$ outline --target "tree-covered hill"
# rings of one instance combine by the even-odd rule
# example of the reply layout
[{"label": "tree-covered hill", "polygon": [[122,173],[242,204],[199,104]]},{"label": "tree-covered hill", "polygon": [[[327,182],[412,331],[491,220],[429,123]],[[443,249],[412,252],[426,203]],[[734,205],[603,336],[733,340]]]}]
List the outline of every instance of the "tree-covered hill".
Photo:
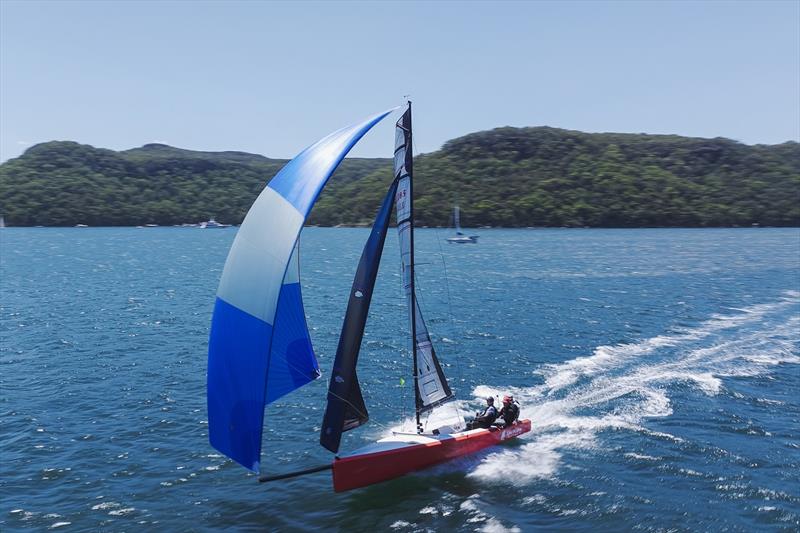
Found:
[{"label": "tree-covered hill", "polygon": [[[748,146],[724,138],[706,139],[666,135],[587,133],[544,127],[528,128],[499,128],[451,140],[439,151],[415,158],[416,219],[420,225],[449,225],[453,202],[461,204],[463,224],[470,226],[591,226],[614,227],[661,226],[800,225],[800,144],[792,142],[771,146]],[[153,143],[122,153],[69,142],[51,142],[33,146],[20,157],[0,165],[0,210],[8,225],[104,225],[175,224],[212,218],[238,224],[261,189],[286,161],[240,152],[198,152]],[[391,159],[346,159],[313,209],[310,223],[324,225],[365,223],[371,221],[392,176]]]},{"label": "tree-covered hill", "polygon": [[[800,144],[790,143],[774,146],[748,146],[726,139],[705,139],[666,135],[622,134],[593,134],[542,127],[538,128],[502,128],[470,135],[446,143],[441,152],[419,159],[419,174],[437,176],[420,184],[420,195],[429,200],[444,196],[449,198],[458,189],[463,220],[469,223],[502,226],[601,226],[605,227],[668,226],[800,225]],[[422,202],[418,209],[420,218],[434,225],[446,222],[443,202],[432,201],[430,208]]]},{"label": "tree-covered hill", "polygon": [[[269,179],[287,162],[240,152],[197,152],[152,143],[133,150],[117,152],[71,142],[48,142],[31,147],[20,157],[0,165],[0,213],[5,214],[6,225],[40,225],[51,226],[85,224],[93,226],[108,225],[139,225],[149,223],[165,225],[204,221],[212,217],[224,222],[239,223],[249,207]],[[343,182],[354,181],[388,164],[390,160],[350,159],[343,162],[337,173],[337,179]]]}]

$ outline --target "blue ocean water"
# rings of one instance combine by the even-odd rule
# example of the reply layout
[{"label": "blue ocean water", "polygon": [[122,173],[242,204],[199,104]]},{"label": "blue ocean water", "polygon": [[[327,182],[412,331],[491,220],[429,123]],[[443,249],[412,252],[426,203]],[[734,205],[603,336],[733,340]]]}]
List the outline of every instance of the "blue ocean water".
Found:
[{"label": "blue ocean water", "polygon": [[[479,245],[447,245],[447,230],[420,230],[417,234],[418,285],[423,309],[459,404],[444,407],[470,413],[481,405],[478,396],[514,392],[534,430],[518,441],[390,482],[342,494],[332,493],[329,472],[266,485],[209,447],[205,406],[206,347],[210,316],[221,269],[236,230],[99,228],[69,229],[6,228],[0,237],[0,530],[59,528],[65,530],[379,530],[383,531],[680,530],[775,531],[800,529],[800,229],[480,230]],[[263,473],[278,473],[328,462],[331,456],[317,444],[328,376],[351,281],[368,230],[306,228],[302,238],[302,276],[307,315],[324,377],[266,409]],[[396,237],[389,236],[362,351],[359,374],[371,418],[369,425],[346,434],[342,449],[352,449],[410,421],[411,412],[410,365]]]}]

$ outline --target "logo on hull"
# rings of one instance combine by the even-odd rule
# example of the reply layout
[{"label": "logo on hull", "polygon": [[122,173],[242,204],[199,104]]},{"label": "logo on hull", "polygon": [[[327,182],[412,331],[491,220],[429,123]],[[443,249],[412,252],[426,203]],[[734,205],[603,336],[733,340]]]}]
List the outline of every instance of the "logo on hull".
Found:
[{"label": "logo on hull", "polygon": [[517,424],[511,427],[503,429],[501,433],[501,440],[504,440],[515,437],[525,432],[525,427],[521,424]]}]

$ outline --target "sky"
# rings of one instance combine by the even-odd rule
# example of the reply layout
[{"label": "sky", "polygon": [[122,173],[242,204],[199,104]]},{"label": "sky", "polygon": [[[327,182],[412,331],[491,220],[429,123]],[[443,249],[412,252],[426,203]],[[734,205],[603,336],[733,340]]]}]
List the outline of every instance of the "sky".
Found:
[{"label": "sky", "polygon": [[[800,1],[714,2],[311,2],[116,1],[58,2],[0,0],[0,162],[19,155],[31,145],[51,140],[70,140],[121,151],[155,141],[193,150],[237,150],[288,159],[327,133],[404,102],[405,94],[414,101],[415,153],[432,152],[449,139],[501,126],[548,126],[592,132],[670,133],[701,137],[727,137],[749,144],[800,141]],[[393,147],[393,120],[388,119],[361,141],[351,155],[363,157],[390,157]]]}]

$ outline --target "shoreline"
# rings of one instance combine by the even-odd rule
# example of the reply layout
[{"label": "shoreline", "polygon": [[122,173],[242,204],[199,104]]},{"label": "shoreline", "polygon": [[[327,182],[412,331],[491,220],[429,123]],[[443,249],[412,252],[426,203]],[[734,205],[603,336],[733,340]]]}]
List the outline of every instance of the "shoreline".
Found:
[{"label": "shoreline", "polygon": [[[653,229],[780,229],[800,229],[800,226],[755,225],[748,226],[619,226],[501,226],[465,227],[461,228],[472,232],[491,230],[579,230],[608,229],[630,230]],[[112,229],[116,228],[143,229],[180,229],[184,230],[199,229],[237,229],[240,225],[234,225],[224,228],[201,228],[197,226],[165,225],[152,225],[124,226],[104,225],[94,226],[84,225],[62,226],[7,226],[0,228],[0,230],[9,229]],[[343,229],[370,229],[372,226],[359,224],[353,225],[346,225],[340,224],[333,226],[307,225],[302,228]],[[414,226],[419,230],[451,230],[454,228],[442,226]]]}]

